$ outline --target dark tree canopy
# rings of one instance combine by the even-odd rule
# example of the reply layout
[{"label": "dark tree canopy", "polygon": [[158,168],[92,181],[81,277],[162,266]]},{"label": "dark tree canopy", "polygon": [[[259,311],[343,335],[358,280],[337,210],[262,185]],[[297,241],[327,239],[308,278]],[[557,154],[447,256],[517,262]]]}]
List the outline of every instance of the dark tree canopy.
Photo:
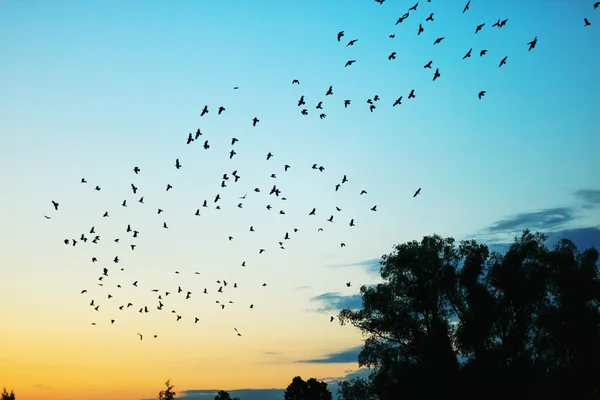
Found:
[{"label": "dark tree canopy", "polygon": [[284,400],[332,400],[332,394],[327,388],[327,383],[319,381],[313,378],[304,381],[300,376],[296,376],[288,386],[284,394]]},{"label": "dark tree canopy", "polygon": [[357,377],[350,380],[340,381],[338,384],[338,388],[337,392],[339,400],[378,400],[378,398],[373,387],[369,381],[361,377]]},{"label": "dark tree canopy", "polygon": [[486,245],[464,240],[458,246],[453,239],[435,235],[396,246],[392,253],[383,257],[380,272],[384,282],[373,288],[364,286],[360,289],[364,306],[359,310],[342,310],[339,315],[340,323],[357,326],[367,338],[358,360],[360,366],[368,366],[374,369],[369,381],[341,383],[340,390],[345,393],[355,389],[363,394],[343,398],[368,398],[370,388],[381,400],[407,398],[420,398],[444,388],[445,398],[484,397],[490,399],[568,398],[591,399],[595,390],[600,391],[600,278],[598,268],[599,252],[593,248],[580,252],[570,240],[560,240],[551,251],[545,244],[547,237],[525,230],[504,255],[490,251]]},{"label": "dark tree canopy", "polygon": [[166,390],[163,390],[159,392],[159,400],[171,400],[175,399],[176,394],[173,390],[174,386],[170,384],[170,380],[167,380],[165,384],[166,386]]},{"label": "dark tree canopy", "polygon": [[13,391],[11,389],[10,395],[7,391],[5,387],[0,395],[0,400],[15,400],[15,395]]},{"label": "dark tree canopy", "polygon": [[240,400],[238,397],[232,398],[229,392],[222,390],[220,390],[215,397],[214,400]]}]

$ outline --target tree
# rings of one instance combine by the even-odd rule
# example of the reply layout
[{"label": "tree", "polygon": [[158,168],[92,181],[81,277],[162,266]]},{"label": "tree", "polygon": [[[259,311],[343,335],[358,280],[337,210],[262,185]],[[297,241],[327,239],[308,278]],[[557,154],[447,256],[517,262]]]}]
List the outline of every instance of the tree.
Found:
[{"label": "tree", "polygon": [[159,392],[159,400],[171,400],[175,399],[176,394],[173,390],[174,388],[175,387],[170,384],[170,380],[167,380],[165,384],[166,386],[166,390],[163,390]]},{"label": "tree", "polygon": [[[360,310],[342,310],[339,315],[340,324],[351,324],[359,328],[367,338],[358,359],[359,365],[374,368],[370,383],[381,400],[405,397],[410,390],[421,398],[432,394],[432,388],[446,385],[445,398],[483,397],[488,398],[589,398],[595,389],[599,391],[600,373],[600,278],[598,268],[599,252],[592,248],[580,253],[573,243],[567,240],[559,241],[552,251],[546,248],[544,235],[524,230],[520,238],[516,238],[504,255],[489,250],[487,245],[465,240],[457,247],[453,239],[434,235],[396,246],[391,254],[382,257],[380,272],[384,282],[373,288],[364,286],[360,289],[363,304]],[[343,392],[355,387],[349,384],[339,387]]]},{"label": "tree", "polygon": [[5,387],[0,395],[0,400],[15,400],[15,395],[13,391],[11,389],[10,395],[7,391]]},{"label": "tree", "polygon": [[377,400],[377,398],[373,387],[369,381],[361,377],[355,377],[355,378],[338,382],[338,389],[337,391],[339,400]]},{"label": "tree", "polygon": [[237,397],[236,397],[232,399],[230,393],[226,391],[222,390],[218,392],[214,399],[215,400],[241,400]]},{"label": "tree", "polygon": [[304,381],[300,376],[296,376],[288,386],[284,394],[284,400],[332,400],[332,393],[327,389],[327,383],[319,381],[313,378]]}]

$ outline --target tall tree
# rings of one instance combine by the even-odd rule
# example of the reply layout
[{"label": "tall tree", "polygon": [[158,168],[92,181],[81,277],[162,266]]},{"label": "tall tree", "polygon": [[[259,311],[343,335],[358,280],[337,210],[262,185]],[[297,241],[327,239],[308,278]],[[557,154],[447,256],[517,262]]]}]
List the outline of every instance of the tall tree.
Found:
[{"label": "tall tree", "polygon": [[173,390],[174,386],[170,384],[170,380],[167,380],[165,384],[166,386],[166,390],[159,391],[159,395],[158,399],[161,400],[171,400],[175,399],[176,394]]},{"label": "tall tree", "polygon": [[437,235],[424,237],[421,242],[414,241],[396,246],[393,253],[382,257],[380,272],[384,282],[373,288],[361,287],[363,307],[356,311],[345,309],[340,312],[339,319],[342,325],[349,323],[361,329],[367,338],[358,360],[360,366],[367,366],[375,369],[374,383],[381,398],[395,398],[408,387],[418,385],[423,391],[433,383],[442,384],[453,379],[453,374],[458,368],[457,356],[453,346],[451,320],[455,311],[447,294],[455,290],[456,273],[459,257],[452,238],[444,239]]},{"label": "tall tree", "polygon": [[332,400],[332,393],[327,389],[327,383],[319,381],[312,377],[305,382],[300,376],[296,376],[288,386],[284,394],[284,400]]},{"label": "tall tree", "polygon": [[[405,397],[408,390],[424,396],[432,393],[429,389],[447,384],[454,392],[446,392],[444,397],[529,398],[589,398],[600,382],[600,279],[598,267],[599,253],[594,248],[581,252],[568,240],[559,241],[552,251],[546,248],[544,235],[524,230],[504,255],[489,250],[487,245],[465,240],[456,246],[453,239],[435,235],[396,246],[391,254],[383,256],[380,272],[384,282],[373,288],[361,287],[363,305],[360,310],[342,310],[339,315],[340,323],[357,326],[368,337],[359,356],[359,364],[375,368],[369,380],[381,400]],[[350,390],[351,386],[345,385],[343,390]]]}]

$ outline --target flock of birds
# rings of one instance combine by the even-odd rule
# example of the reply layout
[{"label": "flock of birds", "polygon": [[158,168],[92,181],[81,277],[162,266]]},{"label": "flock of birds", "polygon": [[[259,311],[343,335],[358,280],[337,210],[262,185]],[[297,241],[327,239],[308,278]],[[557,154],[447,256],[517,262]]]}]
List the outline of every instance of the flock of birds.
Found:
[{"label": "flock of birds", "polygon": [[[153,307],[162,312],[168,297],[172,294],[189,301],[194,293],[179,286],[170,290],[153,288],[149,290],[156,295],[156,304],[151,306],[129,302],[115,306],[120,312],[133,307],[140,313],[149,313]],[[213,198],[203,200],[202,205],[194,211],[190,209],[190,214],[201,217],[201,209],[210,207],[219,210],[221,206],[222,194],[241,179],[237,170],[223,173],[220,180],[220,188]],[[74,246],[87,243],[98,244],[102,237],[93,225],[83,233],[75,235],[79,239],[69,238],[63,239],[64,244]],[[274,208],[275,201],[286,201],[283,191],[274,183],[267,188],[254,187],[253,193],[268,193],[269,202],[264,207],[270,211]],[[229,283],[225,280],[217,280],[215,290],[205,287],[200,293],[205,296],[214,293],[222,295],[230,288],[237,289],[239,285],[235,282]],[[199,128],[193,133],[189,133],[186,138],[186,145],[203,141],[202,147],[206,150],[210,149],[209,140],[202,138],[203,132]],[[113,271],[104,265],[99,272],[97,285],[104,287]],[[292,226],[277,242],[280,249],[285,249],[284,244],[299,230]],[[138,203],[144,204],[145,196],[135,183],[131,183],[130,188]],[[123,227],[123,234],[129,235],[131,239],[137,239],[140,232],[130,223]],[[418,10],[418,2],[398,19],[396,24],[400,24]],[[434,21],[434,12],[430,14],[418,25],[417,36],[424,32],[423,24]],[[236,156],[235,145],[240,140],[232,136],[230,143],[229,160]],[[137,288],[139,280],[116,284],[116,290],[124,287]],[[335,212],[322,221],[332,223],[340,219],[334,215],[343,210],[336,206]],[[100,311],[101,305],[98,298],[90,300],[89,306],[96,312]],[[221,298],[221,300],[215,300],[215,304],[222,309],[235,302]],[[380,97],[377,95],[367,100],[372,113]],[[337,192],[349,180],[345,174],[333,189]],[[509,19],[500,19],[491,25],[498,28],[505,27]],[[237,207],[242,209],[248,193],[238,197]],[[312,207],[306,210],[306,217],[316,217],[317,209]],[[323,111],[323,101],[319,101],[316,107],[320,111],[319,116],[322,120],[326,115]],[[537,43],[537,36],[527,43],[529,51],[534,49]],[[350,228],[355,226],[355,218],[348,215],[346,222]],[[200,117],[204,117],[211,112],[206,104],[200,112]],[[314,163],[311,168],[320,172],[325,172],[324,166]],[[184,317],[173,308],[174,319],[177,323]],[[178,170],[185,167],[177,157],[173,166]],[[481,23],[475,27],[475,35],[485,27],[487,23]],[[433,77],[433,82],[441,76],[440,69],[436,67]],[[300,107],[307,105],[303,94],[296,105]],[[393,101],[392,106],[401,106],[403,95]],[[223,105],[216,108],[217,116],[222,114],[227,110]],[[288,164],[280,165],[283,174],[293,167]],[[58,211],[60,206],[59,201],[51,200],[54,211]],[[476,50],[480,57],[486,56],[488,49]],[[333,87],[330,85],[324,96],[333,96]],[[345,35],[345,31],[341,31],[336,35],[339,43]],[[143,171],[136,165],[133,169],[134,177]],[[508,56],[504,56],[499,63],[499,68],[506,64]],[[271,152],[266,152],[266,161],[270,161],[275,155]],[[427,69],[433,69],[433,59],[423,66]],[[471,47],[462,58],[470,58],[473,51]],[[252,124],[255,128],[260,121],[258,117],[253,117]],[[359,39],[352,39],[345,46],[354,46]],[[445,37],[438,37],[433,44],[438,46]],[[351,59],[346,62],[345,67],[353,65],[357,60]],[[408,95],[408,100],[416,97],[414,88]],[[107,292],[104,297],[109,303],[113,295]],[[392,52],[388,57],[390,61],[396,59],[396,53]],[[100,261],[93,254],[89,259],[93,263]],[[118,318],[113,316],[107,320],[113,325]],[[485,95],[486,91],[482,89],[478,94],[479,100]],[[421,194],[421,187],[413,193],[413,198]],[[120,206],[128,208],[128,200],[124,199]],[[132,252],[137,245],[134,240],[129,246]],[[292,79],[292,85],[300,85],[299,79]],[[356,195],[365,196],[368,192],[363,189]],[[111,260],[115,265],[119,263],[118,255]],[[469,10],[470,1],[464,6],[463,13]],[[369,210],[376,213],[378,205],[373,205]],[[166,192],[173,189],[172,184],[166,184]],[[160,215],[166,210],[158,208],[154,211]],[[308,115],[308,109],[302,108],[301,115]],[[109,211],[105,211],[101,218],[109,218]],[[241,258],[240,267],[246,267],[246,261]],[[343,101],[346,108],[352,103],[347,99]],[[267,249],[259,247],[258,254],[263,254]],[[192,322],[197,323],[201,320],[195,315]],[[162,227],[167,230],[170,226],[164,221]],[[247,304],[246,308],[253,309],[255,304]],[[86,178],[82,178],[80,184],[87,184]],[[101,191],[100,185],[95,185],[94,190]],[[254,226],[249,226],[249,232],[255,232]],[[600,7],[600,2],[595,2],[594,9]],[[243,336],[234,326],[234,331],[239,336]],[[121,238],[112,238],[112,242],[119,242]],[[88,293],[88,289],[82,289],[81,295]],[[386,0],[374,0],[382,5]],[[585,27],[591,23],[585,18]],[[269,177],[274,179],[278,176],[274,173]],[[345,243],[341,242],[339,247],[346,247]],[[351,282],[346,282],[346,287],[351,287]],[[142,341],[144,335],[137,333]],[[278,213],[286,214],[282,208]],[[322,232],[323,228],[319,227],[317,232]],[[233,237],[229,235],[228,240],[232,241]],[[330,316],[330,323],[335,319]],[[52,218],[45,215],[46,220]],[[393,33],[389,38],[395,38]],[[266,288],[267,283],[261,285]],[[152,335],[157,338],[157,334]]]}]

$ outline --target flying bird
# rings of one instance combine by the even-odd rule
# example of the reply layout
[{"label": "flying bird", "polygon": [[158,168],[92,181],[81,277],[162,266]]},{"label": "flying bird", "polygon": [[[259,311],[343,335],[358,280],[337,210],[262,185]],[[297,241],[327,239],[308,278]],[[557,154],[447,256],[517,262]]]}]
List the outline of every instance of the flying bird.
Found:
[{"label": "flying bird", "polygon": [[478,95],[478,98],[481,99],[482,99],[482,98],[486,93],[486,91],[480,91]]},{"label": "flying bird", "polygon": [[528,43],[529,46],[528,51],[529,51],[535,48],[535,47],[537,43],[537,35],[533,40]]}]

